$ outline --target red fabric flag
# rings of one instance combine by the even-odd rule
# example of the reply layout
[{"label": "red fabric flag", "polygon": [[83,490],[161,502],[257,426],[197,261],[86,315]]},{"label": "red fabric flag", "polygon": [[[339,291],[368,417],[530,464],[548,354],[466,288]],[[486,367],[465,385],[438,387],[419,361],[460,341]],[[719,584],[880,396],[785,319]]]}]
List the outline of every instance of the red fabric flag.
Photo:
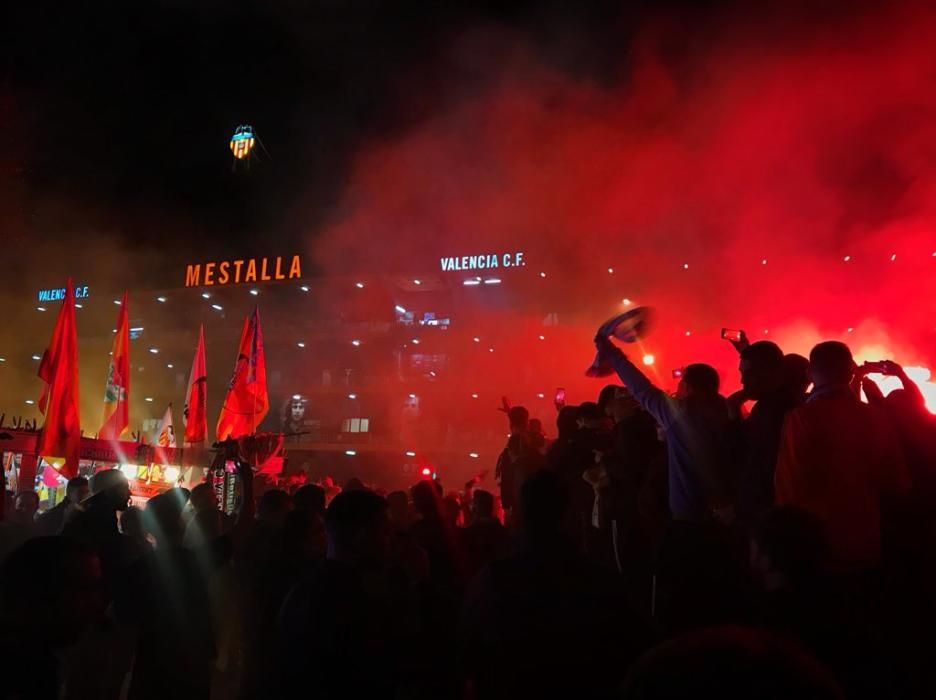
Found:
[{"label": "red fabric flag", "polygon": [[116,331],[113,343],[105,389],[104,406],[102,426],[98,438],[117,441],[127,431],[129,424],[129,326],[128,295],[125,291],[118,316]]},{"label": "red fabric flag", "polygon": [[207,384],[204,336],[203,325],[200,329],[198,344],[192,366],[185,401],[183,414],[185,422],[185,429],[184,442],[189,444],[204,442],[207,438]]},{"label": "red fabric flag", "polygon": [[223,440],[255,433],[256,429],[268,412],[269,404],[266,382],[265,362],[259,316],[259,309],[255,308],[254,312],[245,320],[234,370],[230,385],[222,407],[217,426],[217,440]]},{"label": "red fabric flag", "polygon": [[39,401],[39,407],[45,418],[37,446],[38,455],[47,460],[66,478],[77,476],[80,451],[79,389],[74,287],[70,277],[67,282],[66,295],[59,313],[50,343],[41,360],[38,375],[46,383]]}]

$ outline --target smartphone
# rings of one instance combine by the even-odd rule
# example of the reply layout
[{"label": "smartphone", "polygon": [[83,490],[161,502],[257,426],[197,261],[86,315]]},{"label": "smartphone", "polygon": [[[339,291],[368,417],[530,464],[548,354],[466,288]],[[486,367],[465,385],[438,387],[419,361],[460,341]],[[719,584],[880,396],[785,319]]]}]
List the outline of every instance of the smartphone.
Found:
[{"label": "smartphone", "polygon": [[672,377],[675,379],[682,379],[686,371],[682,368],[677,368],[672,371]]},{"label": "smartphone", "polygon": [[565,406],[566,402],[566,393],[565,389],[560,387],[561,388],[557,388],[554,399],[554,403],[558,410]]},{"label": "smartphone", "polygon": [[740,342],[742,338],[742,331],[725,328],[721,328],[721,338],[733,342]]},{"label": "smartphone", "polygon": [[887,374],[887,363],[884,361],[867,361],[863,363],[862,368],[871,373]]}]

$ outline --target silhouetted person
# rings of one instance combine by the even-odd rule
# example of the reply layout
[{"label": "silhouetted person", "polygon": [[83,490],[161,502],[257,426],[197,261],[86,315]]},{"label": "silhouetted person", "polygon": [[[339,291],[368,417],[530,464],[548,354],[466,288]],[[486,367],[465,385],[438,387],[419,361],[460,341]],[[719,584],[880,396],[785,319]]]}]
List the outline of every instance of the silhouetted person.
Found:
[{"label": "silhouetted person", "polygon": [[281,665],[279,676],[268,679],[270,684],[282,679],[282,689],[271,698],[305,697],[311,692],[317,698],[390,698],[405,682],[408,671],[416,661],[407,633],[410,608],[405,580],[388,572],[386,567],[391,535],[386,500],[365,490],[340,493],[334,498],[326,513],[325,524],[328,543],[327,558],[289,594],[279,618]]},{"label": "silhouetted person", "polygon": [[676,397],[672,398],[658,388],[607,338],[596,338],[597,349],[609,358],[619,375],[634,397],[665,431],[669,462],[669,495],[671,514],[675,520],[689,522],[709,521],[713,516],[723,519],[730,516],[730,490],[727,478],[732,455],[728,410],[725,401],[719,394],[719,377],[714,368],[703,364],[689,365],[679,383]]},{"label": "silhouetted person", "polygon": [[495,501],[493,494],[483,490],[475,490],[472,495],[470,523],[459,533],[466,560],[469,576],[474,576],[485,566],[493,561],[506,557],[510,551],[510,537],[506,529],[494,515]]},{"label": "silhouetted person", "polygon": [[147,537],[144,514],[143,510],[135,506],[130,506],[122,514],[120,520],[120,530],[122,534],[130,540],[134,547],[136,556],[141,556],[151,551],[152,546]]},{"label": "silhouetted person", "polygon": [[346,482],[343,488],[343,492],[344,491],[367,490],[367,488],[361,479],[354,477],[350,477]]},{"label": "silhouetted person", "polygon": [[756,402],[748,417],[741,423],[741,451],[738,477],[738,513],[744,525],[749,526],[774,505],[774,475],[786,413],[801,403],[802,398],[797,388],[791,389],[786,380],[783,353],[777,345],[768,341],[757,341],[741,351],[740,370],[743,398]]},{"label": "silhouetted person", "polygon": [[406,492],[402,491],[393,491],[387,495],[388,509],[388,515],[392,528],[391,557],[393,562],[405,571],[413,583],[421,583],[429,579],[430,571],[430,566],[428,554],[418,543],[412,529],[416,517]]},{"label": "silhouetted person", "polygon": [[196,485],[192,488],[189,500],[192,511],[196,513],[207,510],[218,510],[218,501],[216,491],[212,484],[207,482],[203,482]]},{"label": "silhouetted person", "polygon": [[278,555],[281,542],[281,533],[287,514],[292,510],[292,500],[284,490],[272,489],[263,493],[258,502],[255,521],[247,524],[243,558],[247,572],[252,576],[262,576],[271,558]]},{"label": "silhouetted person", "polygon": [[65,649],[77,642],[103,615],[106,602],[99,559],[91,549],[76,540],[60,537],[38,537],[27,542],[10,555],[0,570],[0,656],[3,660],[3,678],[0,684],[0,700],[57,700],[62,692],[60,686],[64,679],[58,664]]},{"label": "silhouetted person", "polygon": [[542,454],[546,451],[546,438],[542,423],[539,419],[530,419],[528,424],[527,435],[530,446],[533,450]]},{"label": "silhouetted person", "polygon": [[13,499],[13,506],[6,519],[0,522],[0,564],[11,553],[25,542],[39,534],[39,530],[35,521],[35,517],[39,504],[39,496],[33,491],[19,491]]},{"label": "silhouetted person", "polygon": [[295,510],[306,511],[316,514],[324,518],[326,507],[326,493],[324,488],[316,484],[306,484],[296,490],[293,496],[293,504]]},{"label": "silhouetted person", "polygon": [[242,698],[255,700],[277,697],[269,692],[270,678],[281,673],[277,645],[277,618],[289,591],[315,568],[317,564],[325,559],[327,547],[323,518],[313,510],[303,507],[289,511],[283,526],[280,544],[268,562],[262,576],[256,577],[256,586],[252,591],[248,654],[245,665]]},{"label": "silhouetted person", "polygon": [[80,509],[80,504],[89,494],[88,478],[79,476],[71,479],[67,482],[65,498],[59,504],[36,517],[36,523],[39,534],[46,535],[53,535],[60,534],[67,519]]},{"label": "silhouetted person", "polygon": [[522,540],[517,555],[491,564],[473,581],[461,615],[461,671],[477,698],[584,698],[607,697],[620,681],[620,672],[646,644],[646,627],[628,612],[618,578],[588,563],[575,548],[567,491],[558,475],[542,470],[528,478],[521,491]]},{"label": "silhouetted person", "polygon": [[659,438],[655,420],[641,407],[625,387],[613,386],[614,393],[606,397],[605,413],[614,423],[612,430],[612,450],[604,453],[600,463],[606,474],[607,485],[599,491],[600,518],[605,552],[597,555],[597,560],[619,569],[625,576],[633,593],[646,599],[649,609],[652,554],[666,526],[665,491],[650,498],[650,492],[660,488],[659,470],[665,471],[665,446]]},{"label": "silhouetted person", "polygon": [[784,382],[789,392],[801,402],[805,400],[808,389],[812,381],[809,371],[809,359],[799,354],[789,353],[784,356],[783,366],[784,374]]},{"label": "silhouetted person", "polygon": [[559,410],[556,421],[557,429],[557,437],[550,445],[545,456],[545,467],[559,474],[569,462],[576,443],[575,437],[578,430],[578,407],[566,405]]},{"label": "silhouetted person", "polygon": [[514,406],[508,411],[509,431],[508,443],[500,454],[495,467],[495,479],[500,484],[502,506],[507,514],[515,507],[516,493],[519,486],[516,479],[516,470],[513,465],[517,455],[528,446],[529,438],[529,411],[523,406]]},{"label": "silhouetted person", "polygon": [[778,504],[796,506],[815,515],[822,524],[828,546],[827,566],[830,571],[845,573],[866,571],[879,566],[881,555],[882,508],[893,504],[909,487],[904,463],[895,434],[883,415],[874,407],[861,403],[849,387],[856,367],[848,346],[838,342],[826,342],[815,346],[810,355],[810,370],[815,387],[807,402],[787,414],[776,472],[776,495]]},{"label": "silhouetted person", "polygon": [[204,573],[193,553],[182,546],[184,532],[182,518],[185,496],[177,489],[171,489],[148,500],[145,513],[148,530],[156,540],[155,548],[135,565],[129,575],[132,586],[127,589],[122,602],[123,616],[139,628],[138,640],[129,695],[130,700],[165,698],[200,700],[209,698],[215,647],[210,605]]},{"label": "silhouetted person", "polygon": [[701,698],[718,698],[722,700],[748,700],[755,697],[764,700],[844,700],[845,696],[831,674],[800,648],[765,631],[733,627],[699,631],[668,642],[656,648],[639,661],[627,674],[622,695],[623,700],[695,700]]},{"label": "silhouetted person", "polygon": [[391,524],[395,532],[405,532],[410,529],[413,519],[413,513],[411,509],[408,496],[405,491],[393,491],[387,495],[388,511]]},{"label": "silhouetted person", "polygon": [[571,441],[571,447],[559,469],[571,497],[573,513],[577,520],[585,542],[589,542],[591,533],[595,526],[594,519],[595,493],[592,487],[583,480],[584,472],[595,468],[603,454],[613,450],[612,421],[595,402],[583,402],[577,409],[577,428]]},{"label": "silhouetted person", "polygon": [[132,543],[119,532],[117,513],[125,511],[129,507],[130,489],[126,476],[119,469],[105,469],[94,474],[89,481],[90,496],[82,502],[82,511],[77,513],[66,522],[63,528],[64,535],[81,541],[93,548],[100,556],[106,580],[112,591],[117,584],[121,569],[128,564],[134,553]]},{"label": "silhouetted person", "polygon": [[461,589],[464,575],[462,555],[457,530],[444,516],[441,485],[431,480],[422,480],[412,487],[413,504],[418,517],[411,529],[414,540],[425,551],[429,558],[430,576],[433,584],[453,598]]},{"label": "silhouetted person", "polygon": [[597,337],[595,341],[600,353],[609,360],[634,397],[663,429],[667,446],[669,507],[672,520],[662,545],[657,566],[657,610],[662,626],[674,629],[717,622],[729,616],[738,598],[734,590],[739,572],[732,564],[730,543],[725,526],[731,524],[734,518],[730,484],[732,467],[735,456],[733,433],[726,401],[719,393],[719,376],[714,368],[703,364],[689,364],[679,382],[676,398],[671,397],[657,387],[607,338]]},{"label": "silhouetted person", "polygon": [[[900,442],[914,489],[927,510],[936,494],[936,419],[927,409],[924,396],[919,387],[907,374],[903,367],[892,361],[884,361],[879,364],[885,375],[897,378],[902,386],[893,390],[877,404],[893,426]],[[867,390],[876,386],[868,379],[863,385]]]}]

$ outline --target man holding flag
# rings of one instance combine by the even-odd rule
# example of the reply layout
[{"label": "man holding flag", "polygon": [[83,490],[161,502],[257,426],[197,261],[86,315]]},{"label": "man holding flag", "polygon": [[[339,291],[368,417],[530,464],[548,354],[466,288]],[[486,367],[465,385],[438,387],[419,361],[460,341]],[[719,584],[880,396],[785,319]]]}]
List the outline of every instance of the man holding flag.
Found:
[{"label": "man holding flag", "polygon": [[103,420],[99,435],[100,439],[116,441],[126,432],[129,425],[129,336],[128,295],[125,291],[123,296],[113,343],[105,389]]},{"label": "man holding flag", "polygon": [[269,404],[266,382],[265,361],[259,317],[259,309],[255,308],[254,312],[244,322],[239,349],[231,382],[221,410],[217,426],[217,437],[219,441],[253,434],[268,412]]},{"label": "man holding flag", "polygon": [[79,390],[74,286],[70,277],[67,282],[65,298],[59,313],[50,343],[41,360],[38,375],[46,383],[39,401],[39,409],[45,418],[37,446],[38,455],[51,463],[62,476],[69,479],[78,475],[80,444]]}]

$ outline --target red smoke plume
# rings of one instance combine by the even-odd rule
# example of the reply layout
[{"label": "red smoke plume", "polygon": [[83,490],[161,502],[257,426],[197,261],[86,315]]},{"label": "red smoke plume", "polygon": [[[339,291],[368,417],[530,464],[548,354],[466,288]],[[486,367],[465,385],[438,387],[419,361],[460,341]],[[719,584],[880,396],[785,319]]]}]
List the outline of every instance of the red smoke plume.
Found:
[{"label": "red smoke plume", "polygon": [[[613,79],[594,80],[559,69],[521,37],[486,30],[469,32],[454,44],[447,62],[456,84],[436,112],[406,133],[367,145],[358,156],[338,214],[316,242],[316,256],[326,270],[396,269],[402,272],[437,270],[439,256],[503,250],[525,250],[527,268],[503,275],[505,302],[489,312],[510,323],[501,341],[518,354],[537,345],[545,300],[566,301],[561,342],[550,349],[549,365],[558,373],[542,387],[578,379],[590,359],[590,333],[627,298],[658,307],[660,323],[646,343],[662,375],[692,360],[718,364],[728,384],[735,384],[733,351],[717,339],[720,326],[745,327],[754,339],[768,335],[788,351],[806,352],[818,338],[845,338],[859,354],[884,351],[905,364],[936,365],[936,50],[936,11],[922,5],[888,3],[885,9],[854,11],[840,17],[772,14],[759,18],[731,15],[697,29],[672,22],[650,22],[630,45],[622,45]],[[399,100],[422,99],[420,80],[406,81]],[[469,370],[483,371],[487,357]],[[456,82],[470,74],[462,91]]]}]

